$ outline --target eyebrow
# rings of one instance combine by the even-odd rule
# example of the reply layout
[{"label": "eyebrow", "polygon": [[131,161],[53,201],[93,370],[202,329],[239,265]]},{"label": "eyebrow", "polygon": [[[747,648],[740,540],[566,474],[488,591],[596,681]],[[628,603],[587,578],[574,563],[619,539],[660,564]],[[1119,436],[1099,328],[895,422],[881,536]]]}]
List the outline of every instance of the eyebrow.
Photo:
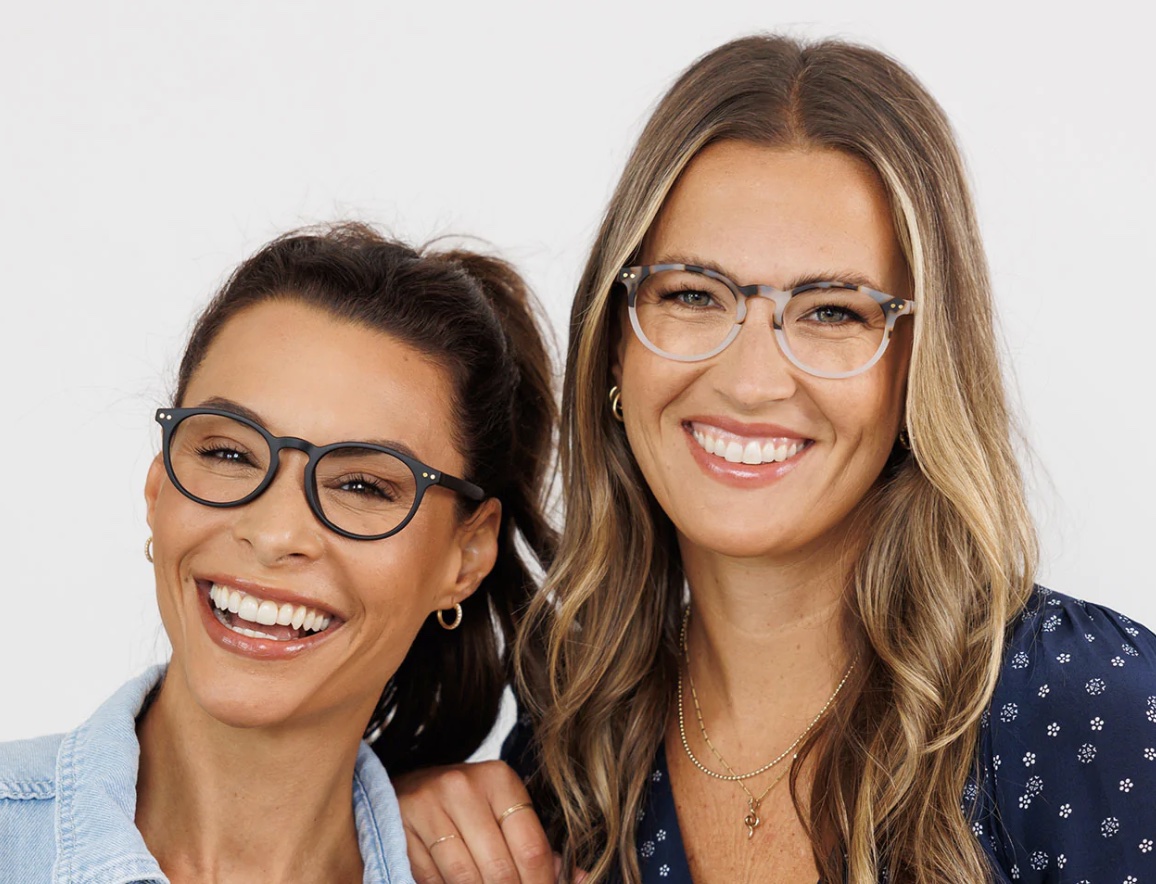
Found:
[{"label": "eyebrow", "polygon": [[[852,285],[860,285],[878,291],[886,291],[870,277],[860,272],[851,270],[842,270],[802,274],[788,281],[781,290],[789,291],[800,286],[820,282],[840,282]],[[690,253],[674,253],[664,255],[653,263],[657,264],[678,263],[702,267],[720,274],[737,283],[736,274],[725,269],[718,263]]]},{"label": "eyebrow", "polygon": [[[197,407],[214,408],[230,412],[267,428],[266,422],[259,413],[233,400],[223,397],[215,396],[202,401]],[[352,440],[339,440],[343,442],[354,442],[368,444],[392,449],[417,460],[422,460],[411,447],[405,443],[394,439],[380,438],[376,439]]]}]

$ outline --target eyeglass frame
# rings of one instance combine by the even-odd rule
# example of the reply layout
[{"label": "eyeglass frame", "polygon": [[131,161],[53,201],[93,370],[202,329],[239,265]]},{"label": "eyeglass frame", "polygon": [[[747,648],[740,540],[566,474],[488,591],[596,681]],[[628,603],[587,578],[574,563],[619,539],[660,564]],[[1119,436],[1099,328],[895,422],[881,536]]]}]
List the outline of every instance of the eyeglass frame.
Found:
[{"label": "eyeglass frame", "polygon": [[[844,379],[866,372],[879,361],[888,346],[895,323],[900,315],[915,315],[916,303],[913,299],[899,298],[864,285],[830,281],[809,282],[784,291],[772,285],[755,284],[740,286],[722,273],[706,267],[680,263],[625,266],[619,271],[618,280],[626,289],[629,316],[633,330],[642,344],[658,355],[679,362],[700,362],[718,355],[735,340],[747,317],[747,301],[753,297],[762,297],[774,302],[773,326],[774,336],[781,351],[791,363],[804,372],[824,379]],[[866,364],[850,372],[824,372],[805,365],[792,352],[782,324],[785,311],[791,297],[814,289],[836,289],[863,292],[877,302],[883,310],[886,320],[883,337],[876,352]],[[737,307],[734,325],[720,344],[703,355],[681,356],[662,350],[649,340],[643,331],[637,315],[636,300],[640,285],[648,277],[664,271],[684,271],[698,273],[721,282],[735,294]]]},{"label": "eyeglass frame", "polygon": [[[366,442],[350,441],[318,446],[296,436],[275,436],[259,423],[229,410],[208,407],[158,408],[154,418],[162,426],[162,456],[167,475],[175,487],[191,501],[214,508],[232,508],[248,504],[265,492],[277,477],[280,452],[287,449],[305,453],[308,458],[304,473],[304,493],[312,513],[326,527],[341,536],[355,540],[371,541],[384,539],[396,534],[406,527],[415,515],[428,489],[438,484],[475,502],[482,502],[488,496],[481,487],[469,481],[434,468],[404,453],[388,447]],[[348,531],[333,523],[324,513],[317,495],[315,469],[319,461],[330,452],[341,448],[353,448],[382,453],[395,457],[409,468],[415,480],[415,494],[409,512],[396,527],[382,534],[363,535]],[[178,480],[171,458],[171,442],[175,429],[187,418],[202,414],[232,419],[254,430],[263,437],[269,448],[270,460],[264,477],[254,490],[236,501],[228,502],[208,501],[193,494]]]}]

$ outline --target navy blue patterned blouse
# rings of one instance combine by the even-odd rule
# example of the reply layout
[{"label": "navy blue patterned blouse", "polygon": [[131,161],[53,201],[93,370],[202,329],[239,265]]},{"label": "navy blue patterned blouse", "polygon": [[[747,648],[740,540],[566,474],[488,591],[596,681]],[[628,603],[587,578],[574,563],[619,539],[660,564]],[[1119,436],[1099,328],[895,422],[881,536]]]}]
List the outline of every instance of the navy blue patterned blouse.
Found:
[{"label": "navy blue patterned blouse", "polygon": [[[1156,884],[1156,634],[1112,610],[1039,588],[1011,630],[1002,673],[990,707],[983,717],[978,751],[980,778],[968,783],[961,802],[1001,884]],[[651,777],[651,790],[640,817],[637,845],[644,884],[688,884],[692,881],[681,837],[663,749],[659,750]],[[507,741],[508,752],[525,745],[524,724]]]}]

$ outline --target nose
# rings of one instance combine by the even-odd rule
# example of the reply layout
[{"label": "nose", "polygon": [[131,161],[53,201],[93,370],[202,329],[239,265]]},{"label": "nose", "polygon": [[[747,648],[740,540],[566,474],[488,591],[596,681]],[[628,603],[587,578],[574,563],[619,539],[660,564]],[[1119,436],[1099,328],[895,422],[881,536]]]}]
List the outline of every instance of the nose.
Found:
[{"label": "nose", "polygon": [[741,410],[752,411],[767,403],[788,399],[795,393],[797,386],[794,366],[787,360],[776,339],[773,325],[775,302],[765,297],[750,297],[747,302],[746,317],[736,338],[717,358],[719,362],[713,374],[716,387]]},{"label": "nose", "polygon": [[261,564],[271,566],[315,560],[322,552],[324,527],[312,512],[304,493],[304,468],[307,458],[303,453],[283,450],[277,473],[265,491],[254,500],[236,509],[237,517],[233,525],[233,532],[236,539],[250,546]]}]

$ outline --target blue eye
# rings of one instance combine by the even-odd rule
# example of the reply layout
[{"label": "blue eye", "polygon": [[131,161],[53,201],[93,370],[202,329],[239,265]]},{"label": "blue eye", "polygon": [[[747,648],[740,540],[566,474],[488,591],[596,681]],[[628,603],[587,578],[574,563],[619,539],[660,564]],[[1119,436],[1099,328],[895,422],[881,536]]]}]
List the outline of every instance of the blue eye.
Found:
[{"label": "blue eye", "polygon": [[690,307],[707,307],[714,303],[712,296],[708,292],[693,290],[683,290],[670,293],[663,296],[663,300],[673,300]]},{"label": "blue eye", "polygon": [[834,324],[846,322],[864,322],[863,317],[848,308],[832,305],[829,305],[813,309],[810,315],[818,322],[822,324]]}]

